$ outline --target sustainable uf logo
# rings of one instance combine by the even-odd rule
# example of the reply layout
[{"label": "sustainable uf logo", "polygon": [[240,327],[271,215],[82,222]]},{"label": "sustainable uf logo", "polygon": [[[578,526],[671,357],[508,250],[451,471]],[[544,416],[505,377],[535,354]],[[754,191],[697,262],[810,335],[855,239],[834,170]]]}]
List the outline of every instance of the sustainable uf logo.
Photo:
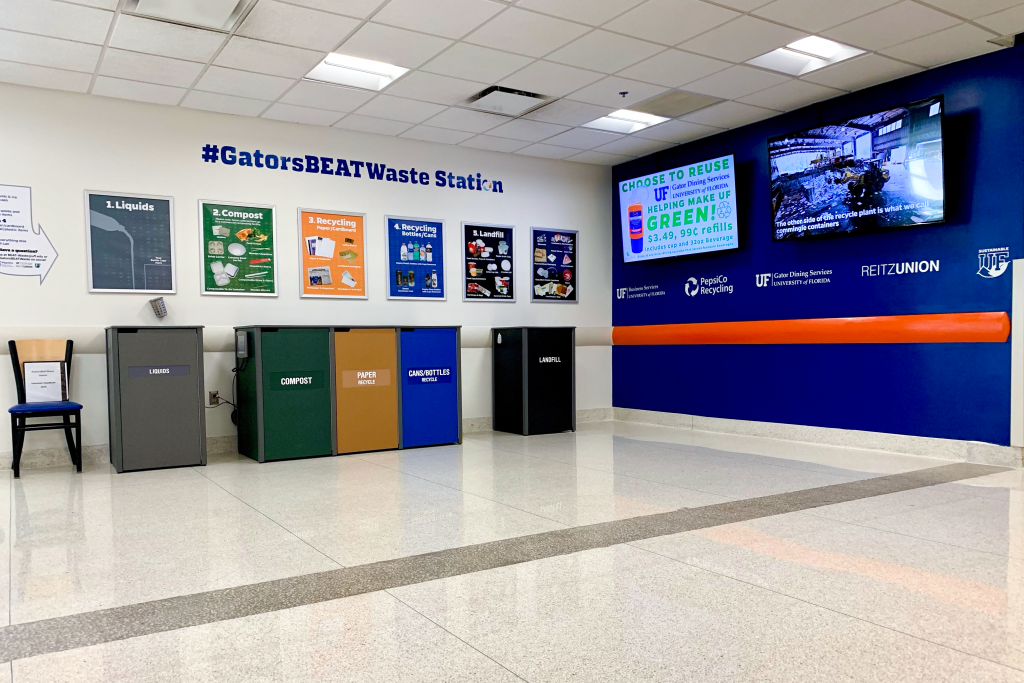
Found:
[{"label": "sustainable uf logo", "polygon": [[997,248],[983,249],[979,250],[979,269],[977,274],[982,277],[989,279],[995,278],[1001,276],[1008,268],[1010,264],[1010,255],[1008,246],[1003,248]]}]

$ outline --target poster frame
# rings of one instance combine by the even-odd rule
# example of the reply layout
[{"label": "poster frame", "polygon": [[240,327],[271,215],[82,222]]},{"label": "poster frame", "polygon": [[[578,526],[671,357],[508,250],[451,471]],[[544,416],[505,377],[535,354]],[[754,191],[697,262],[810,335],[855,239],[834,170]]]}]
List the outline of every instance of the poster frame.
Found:
[{"label": "poster frame", "polygon": [[[461,253],[462,271],[462,301],[473,303],[516,303],[518,295],[516,272],[516,247],[515,238],[517,233],[516,226],[512,225],[471,221],[463,221],[461,225],[459,247]],[[494,299],[488,298],[467,298],[468,274],[468,266],[469,258],[466,251],[465,244],[466,237],[465,230],[467,225],[488,228],[505,229],[511,231],[512,259],[512,267],[510,272],[513,294],[511,298]]]},{"label": "poster frame", "polygon": [[[198,199],[198,231],[200,263],[199,275],[200,281],[200,295],[205,296],[235,296],[258,297],[278,297],[280,293],[278,270],[277,246],[278,242],[276,205],[266,205],[247,202],[239,202],[220,200],[210,200]],[[275,288],[274,293],[223,292],[205,291],[206,248],[203,226],[203,208],[204,204],[215,204],[254,208],[269,209],[273,210],[272,219],[272,235],[274,243],[273,273]]]},{"label": "poster frame", "polygon": [[[579,247],[579,231],[548,228],[534,226],[530,228],[530,247],[527,251],[530,256],[530,289],[531,303],[574,304],[579,304],[581,293],[578,285],[580,268]],[[535,247],[535,233],[539,231],[573,234],[574,238],[575,253],[574,260],[574,276],[576,280],[574,287],[576,295],[576,300],[536,298],[534,287],[535,265],[532,254]]]},{"label": "poster frame", "polygon": [[[447,223],[444,219],[404,216],[384,214],[384,234],[386,261],[385,267],[386,285],[386,299],[397,301],[446,301],[448,292],[447,285],[447,268],[449,263],[446,234],[447,228]],[[439,297],[401,296],[391,296],[390,274],[393,261],[390,250],[391,246],[389,228],[390,219],[441,223],[441,240],[444,267],[443,265],[441,277],[443,295]]]},{"label": "poster frame", "polygon": [[[86,246],[85,254],[86,258],[88,293],[146,294],[176,294],[177,286],[175,230],[175,209],[173,197],[152,194],[121,192],[110,192],[87,189],[83,191]],[[90,195],[99,195],[121,197],[135,199],[169,201],[169,227],[171,274],[171,289],[107,289],[94,287],[92,265],[92,255],[90,212]]]},{"label": "poster frame", "polygon": [[[335,210],[324,210],[307,207],[298,207],[296,211],[297,227],[297,235],[299,243],[298,259],[300,290],[300,298],[315,298],[348,300],[365,300],[370,298],[369,279],[369,264],[367,232],[367,213]],[[343,216],[357,216],[362,218],[361,236],[362,240],[363,262],[364,294],[359,296],[349,296],[341,294],[305,294],[305,288],[303,255],[305,247],[302,224],[302,212],[304,212]]]}]

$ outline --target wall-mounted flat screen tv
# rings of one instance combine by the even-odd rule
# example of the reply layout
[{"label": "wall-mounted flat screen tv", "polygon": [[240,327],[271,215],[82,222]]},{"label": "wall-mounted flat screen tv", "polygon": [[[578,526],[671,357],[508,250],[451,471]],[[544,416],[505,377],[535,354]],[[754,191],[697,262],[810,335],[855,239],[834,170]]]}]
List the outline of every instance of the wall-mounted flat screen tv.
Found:
[{"label": "wall-mounted flat screen tv", "polygon": [[733,155],[728,155],[620,182],[618,186],[624,262],[631,262],[738,248],[736,222],[735,164]]},{"label": "wall-mounted flat screen tv", "polygon": [[936,97],[841,122],[769,139],[768,144],[771,175],[771,196],[774,240],[797,239],[830,234],[864,233],[887,229],[940,223],[945,219],[943,157],[943,97]]}]

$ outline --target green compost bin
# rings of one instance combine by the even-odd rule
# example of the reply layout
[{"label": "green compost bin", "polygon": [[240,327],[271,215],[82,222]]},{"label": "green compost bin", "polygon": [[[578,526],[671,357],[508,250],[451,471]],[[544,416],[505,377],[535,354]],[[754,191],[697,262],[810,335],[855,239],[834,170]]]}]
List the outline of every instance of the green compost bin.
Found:
[{"label": "green compost bin", "polygon": [[327,327],[253,327],[236,327],[236,362],[238,389],[238,441],[240,453],[260,462],[334,454],[333,445],[333,376],[331,370],[331,336]]}]

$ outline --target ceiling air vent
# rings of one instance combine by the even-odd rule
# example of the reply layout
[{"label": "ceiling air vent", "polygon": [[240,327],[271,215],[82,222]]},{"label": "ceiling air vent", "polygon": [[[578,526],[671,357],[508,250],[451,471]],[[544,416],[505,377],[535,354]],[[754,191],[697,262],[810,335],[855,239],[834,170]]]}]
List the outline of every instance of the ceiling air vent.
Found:
[{"label": "ceiling air vent", "polygon": [[721,98],[678,90],[674,90],[629,107],[632,110],[667,118],[676,118],[719,102]]},{"label": "ceiling air vent", "polygon": [[124,7],[125,12],[136,15],[180,24],[221,31],[230,31],[247,10],[254,0],[127,0]]},{"label": "ceiling air vent", "polygon": [[552,98],[538,94],[492,85],[466,101],[464,106],[478,110],[513,117],[522,115],[549,102]]}]

